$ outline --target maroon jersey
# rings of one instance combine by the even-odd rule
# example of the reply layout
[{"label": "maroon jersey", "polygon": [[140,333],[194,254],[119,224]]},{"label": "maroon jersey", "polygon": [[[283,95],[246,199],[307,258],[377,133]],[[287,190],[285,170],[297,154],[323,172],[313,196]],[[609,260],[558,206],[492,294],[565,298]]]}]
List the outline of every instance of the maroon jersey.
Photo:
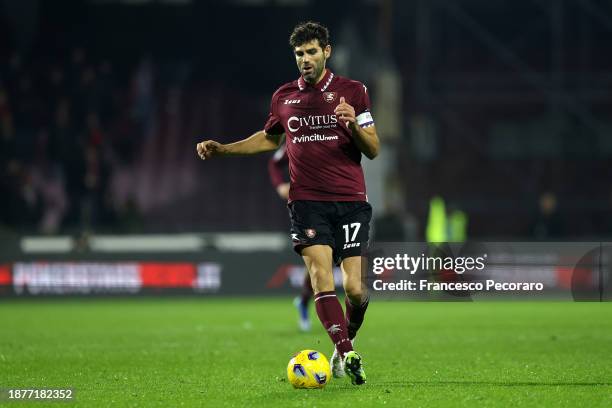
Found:
[{"label": "maroon jersey", "polygon": [[282,144],[276,152],[270,158],[268,162],[268,170],[270,178],[272,185],[276,188],[280,185],[287,182],[285,175],[288,164],[288,159],[285,144]]},{"label": "maroon jersey", "polygon": [[286,149],[289,160],[290,186],[289,201],[300,200],[333,201],[367,201],[364,176],[361,166],[361,153],[353,140],[351,130],[333,113],[343,96],[348,104],[354,107],[358,125],[362,127],[368,127],[374,124],[370,111],[370,101],[365,86],[359,82],[335,75],[327,69],[324,77],[315,86],[305,82],[302,77],[281,87],[273,94],[269,116],[264,128],[267,134],[286,133]]}]

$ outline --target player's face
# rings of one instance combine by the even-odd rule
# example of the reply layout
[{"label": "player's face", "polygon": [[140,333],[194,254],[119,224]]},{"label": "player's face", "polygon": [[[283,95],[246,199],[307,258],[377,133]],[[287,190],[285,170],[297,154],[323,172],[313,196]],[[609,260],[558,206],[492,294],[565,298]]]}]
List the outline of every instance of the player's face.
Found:
[{"label": "player's face", "polygon": [[327,45],[323,50],[320,45],[316,39],[294,48],[294,53],[296,60],[297,66],[305,81],[309,83],[315,84],[322,78],[325,68],[326,61],[329,57],[331,53],[331,46]]}]

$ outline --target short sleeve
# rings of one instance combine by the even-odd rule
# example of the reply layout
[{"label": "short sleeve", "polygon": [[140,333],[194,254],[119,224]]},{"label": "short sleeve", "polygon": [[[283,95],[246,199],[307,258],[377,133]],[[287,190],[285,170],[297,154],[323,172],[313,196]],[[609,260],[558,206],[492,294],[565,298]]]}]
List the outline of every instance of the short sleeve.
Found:
[{"label": "short sleeve", "polygon": [[271,101],[269,114],[266,122],[264,127],[264,131],[268,134],[273,134],[275,135],[284,133],[284,129],[281,123],[281,121],[276,112],[276,104],[277,96],[278,95],[274,94]]},{"label": "short sleeve", "polygon": [[366,86],[358,82],[358,89],[356,90],[355,105],[354,105],[356,117],[358,125],[362,128],[372,126],[374,125],[374,120],[371,113],[371,104],[368,92]]}]

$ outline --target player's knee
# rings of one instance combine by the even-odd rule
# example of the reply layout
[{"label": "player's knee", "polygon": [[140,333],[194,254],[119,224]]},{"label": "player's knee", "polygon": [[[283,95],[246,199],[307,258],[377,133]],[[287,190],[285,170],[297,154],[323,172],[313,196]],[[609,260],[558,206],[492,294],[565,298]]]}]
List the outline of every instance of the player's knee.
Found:
[{"label": "player's knee", "polygon": [[310,272],[311,282],[315,293],[329,291],[334,291],[334,286],[333,274],[325,268],[319,267],[315,265],[311,265]]},{"label": "player's knee", "polygon": [[361,282],[350,282],[346,281],[344,285],[345,293],[348,298],[354,303],[360,303],[364,293]]}]

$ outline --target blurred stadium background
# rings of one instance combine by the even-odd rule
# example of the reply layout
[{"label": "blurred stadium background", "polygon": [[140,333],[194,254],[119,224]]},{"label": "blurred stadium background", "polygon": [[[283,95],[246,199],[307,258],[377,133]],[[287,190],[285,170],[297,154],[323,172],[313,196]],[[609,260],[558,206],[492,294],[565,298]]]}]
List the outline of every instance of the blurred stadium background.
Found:
[{"label": "blurred stadium background", "polygon": [[310,0],[237,0],[200,2],[189,0],[97,0],[83,1],[1,0],[0,7],[0,209],[0,284],[4,294],[15,293],[18,277],[53,283],[56,272],[74,276],[74,262],[54,271],[49,261],[126,261],[104,272],[108,264],[85,266],[83,281],[98,275],[122,285],[174,285],[218,289],[250,275],[244,274],[221,276],[223,270],[248,269],[246,261],[256,252],[262,277],[253,284],[242,282],[244,291],[286,286],[290,267],[301,262],[289,250],[287,210],[271,186],[266,169],[267,156],[199,162],[194,144],[207,137],[232,142],[264,126],[272,91],[298,75],[286,38],[297,21],[317,19],[330,27],[334,49],[330,65],[335,72],[358,79],[369,86],[384,151],[375,162],[364,161],[370,198],[375,210],[375,239],[425,241],[432,207],[460,215],[461,239],[541,241],[571,240],[602,241],[612,236],[612,52],[612,2],[604,0],[444,1],[360,1],[350,4]]}]

